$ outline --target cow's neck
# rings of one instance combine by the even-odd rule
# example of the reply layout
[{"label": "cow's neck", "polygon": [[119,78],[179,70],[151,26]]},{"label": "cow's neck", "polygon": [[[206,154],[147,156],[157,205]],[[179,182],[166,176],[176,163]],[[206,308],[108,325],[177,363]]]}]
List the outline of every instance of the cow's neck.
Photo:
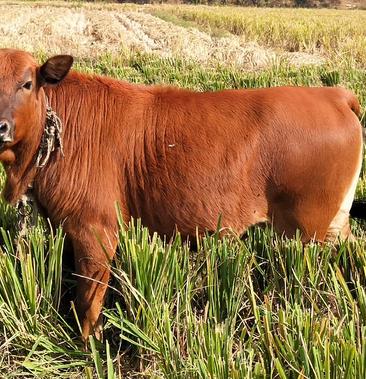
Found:
[{"label": "cow's neck", "polygon": [[[38,171],[34,184],[34,195],[53,222],[58,223],[58,218],[63,219],[63,214],[68,214],[80,205],[80,201],[90,194],[89,188],[103,187],[105,183],[102,175],[95,175],[95,165],[98,165],[98,172],[108,172],[122,170],[125,155],[124,151],[116,157],[112,152],[125,140],[132,141],[133,136],[140,135],[143,139],[144,134],[132,130],[137,123],[143,124],[144,105],[145,97],[141,95],[141,87],[107,78],[95,77],[72,72],[64,80],[59,86],[46,88],[45,91],[51,105],[64,124],[63,137],[64,157],[59,153],[53,153],[49,162],[46,166]],[[124,185],[122,175],[118,185]]]},{"label": "cow's neck", "polygon": [[[34,181],[34,197],[45,210],[52,222],[58,223],[59,218],[62,219],[61,209],[66,212],[72,208],[79,206],[79,200],[88,193],[89,184],[97,179],[90,171],[94,159],[98,158],[98,164],[102,166],[108,153],[104,151],[107,142],[104,134],[111,126],[107,119],[109,112],[113,112],[113,104],[103,101],[108,93],[107,86],[100,83],[98,79],[77,73],[70,73],[59,86],[45,88],[49,103],[60,118],[63,124],[63,131],[62,136],[63,140],[64,156],[60,150],[52,152],[49,161],[44,167],[39,169]],[[100,140],[105,140],[105,145],[101,146]],[[113,141],[113,135],[109,138]]]}]

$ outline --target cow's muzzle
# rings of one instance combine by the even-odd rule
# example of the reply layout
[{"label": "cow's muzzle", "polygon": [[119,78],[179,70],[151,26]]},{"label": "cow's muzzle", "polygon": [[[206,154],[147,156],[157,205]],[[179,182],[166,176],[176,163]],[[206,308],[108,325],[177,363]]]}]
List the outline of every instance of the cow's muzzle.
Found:
[{"label": "cow's muzzle", "polygon": [[5,119],[1,119],[0,122],[0,147],[6,143],[9,142],[13,142],[14,137],[13,136],[14,129],[13,124],[13,123]]}]

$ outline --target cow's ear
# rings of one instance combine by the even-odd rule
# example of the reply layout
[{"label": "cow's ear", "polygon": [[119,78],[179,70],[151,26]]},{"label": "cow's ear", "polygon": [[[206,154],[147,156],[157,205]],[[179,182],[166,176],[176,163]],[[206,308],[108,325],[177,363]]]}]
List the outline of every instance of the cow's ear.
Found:
[{"label": "cow's ear", "polygon": [[43,65],[39,67],[38,73],[39,81],[40,86],[48,84],[55,85],[59,83],[68,73],[73,63],[73,57],[69,55],[58,55],[53,57],[52,57],[46,61]]}]

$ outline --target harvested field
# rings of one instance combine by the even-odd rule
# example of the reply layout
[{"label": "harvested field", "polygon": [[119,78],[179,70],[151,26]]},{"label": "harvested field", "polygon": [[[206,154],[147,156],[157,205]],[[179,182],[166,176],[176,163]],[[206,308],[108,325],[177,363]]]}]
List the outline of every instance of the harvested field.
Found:
[{"label": "harvested field", "polygon": [[364,69],[366,60],[366,11],[346,11],[320,9],[315,12],[308,9],[291,9],[259,8],[254,11],[250,8],[222,7],[217,6],[205,7],[164,5],[148,8],[151,13],[166,20],[171,20],[177,23],[193,25],[212,34],[232,33],[249,42],[255,41],[260,45],[269,48],[275,48],[289,52],[291,57],[292,52],[304,52],[322,56],[332,62],[336,60],[340,62],[351,59],[353,63]]},{"label": "harvested field", "polygon": [[3,4],[0,9],[3,16],[0,28],[0,45],[20,48],[33,52],[47,52],[47,54],[68,53],[80,58],[91,57],[96,58],[105,54],[116,55],[125,50],[156,54],[163,57],[172,57],[188,59],[196,63],[214,66],[218,64],[238,67],[245,70],[250,70],[264,68],[278,61],[287,61],[296,66],[309,64],[318,65],[324,63],[325,59],[318,54],[298,53],[291,53],[262,47],[255,42],[247,42],[240,36],[230,35],[222,37],[216,37],[192,27],[186,28],[163,20],[143,11],[150,9],[142,7],[133,11],[128,8],[102,10],[98,7],[51,7],[43,5]]}]

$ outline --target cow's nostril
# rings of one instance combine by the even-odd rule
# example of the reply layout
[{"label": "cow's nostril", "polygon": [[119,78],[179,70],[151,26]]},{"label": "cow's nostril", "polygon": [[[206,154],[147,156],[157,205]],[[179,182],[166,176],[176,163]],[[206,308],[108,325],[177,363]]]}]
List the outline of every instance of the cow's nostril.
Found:
[{"label": "cow's nostril", "polygon": [[12,123],[5,119],[1,119],[0,122],[0,140],[1,146],[6,142],[12,142],[13,140],[13,128]]},{"label": "cow's nostril", "polygon": [[9,122],[3,121],[1,121],[0,124],[0,134],[4,134],[8,132],[9,131],[9,127],[10,127],[8,123]]}]

